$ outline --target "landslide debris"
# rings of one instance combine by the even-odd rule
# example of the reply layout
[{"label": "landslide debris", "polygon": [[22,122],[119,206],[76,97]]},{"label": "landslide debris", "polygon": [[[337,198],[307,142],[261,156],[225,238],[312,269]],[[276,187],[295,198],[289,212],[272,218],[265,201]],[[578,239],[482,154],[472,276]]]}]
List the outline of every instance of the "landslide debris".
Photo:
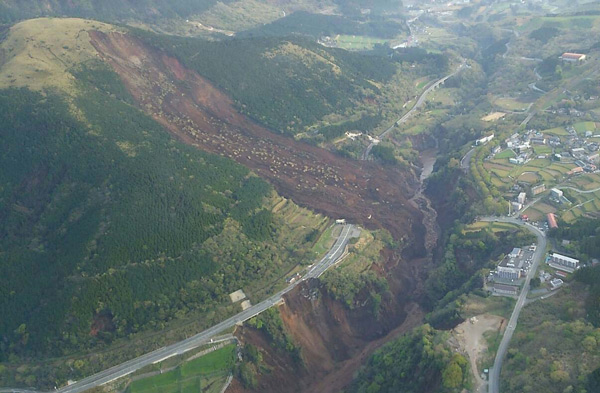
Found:
[{"label": "landslide debris", "polygon": [[[279,193],[302,205],[332,217],[343,217],[371,228],[386,228],[402,246],[421,244],[424,233],[421,222],[421,213],[409,201],[417,185],[413,175],[392,167],[382,167],[370,162],[359,162],[343,158],[323,149],[300,142],[272,132],[237,112],[231,99],[198,74],[183,67],[179,61],[154,48],[149,47],[131,35],[115,32],[108,33],[93,31],[90,35],[92,44],[101,56],[120,76],[139,106],[179,139],[203,150],[227,156],[248,167],[273,184]],[[423,253],[422,247],[416,252]]]}]

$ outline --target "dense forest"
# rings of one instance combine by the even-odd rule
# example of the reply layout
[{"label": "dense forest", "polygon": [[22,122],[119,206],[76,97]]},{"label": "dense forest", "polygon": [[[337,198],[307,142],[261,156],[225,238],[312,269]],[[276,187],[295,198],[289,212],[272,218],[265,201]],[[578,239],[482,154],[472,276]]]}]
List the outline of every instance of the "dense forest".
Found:
[{"label": "dense forest", "polygon": [[559,241],[564,239],[572,242],[567,246],[567,250],[575,254],[586,262],[592,258],[600,258],[600,221],[596,219],[586,218],[582,218],[570,224],[564,223],[558,228],[549,230],[549,236]]},{"label": "dense forest", "polygon": [[[576,281],[563,288],[549,299],[533,302],[523,308],[516,331],[512,337],[500,378],[501,383],[500,391],[510,393],[544,392],[553,393],[596,393],[600,386],[598,378],[600,362],[600,352],[598,348],[600,333],[597,321],[590,323],[592,319],[583,303],[588,294],[585,287]],[[581,277],[589,277],[591,286],[598,286],[599,270],[585,272]],[[595,301],[598,305],[598,293],[596,289]]]},{"label": "dense forest", "polygon": [[237,36],[242,37],[277,36],[287,36],[293,34],[298,34],[318,38],[322,36],[334,36],[339,34],[369,36],[383,38],[393,38],[403,31],[408,29],[403,25],[382,17],[360,18],[354,18],[338,15],[313,14],[302,11],[298,11],[284,18],[274,21],[274,22],[245,31]]},{"label": "dense forest", "polygon": [[[0,90],[0,141],[3,148],[0,156],[0,251],[0,360],[16,361],[20,357],[60,356],[81,350],[102,347],[116,338],[149,329],[162,329],[169,320],[185,318],[191,313],[215,311],[218,305],[228,303],[227,293],[251,285],[264,285],[300,261],[310,245],[307,239],[313,228],[298,229],[298,243],[291,247],[282,240],[282,218],[274,214],[265,204],[274,194],[271,186],[231,160],[207,154],[172,140],[160,126],[124,101],[128,97],[113,74],[105,73],[93,65],[75,71],[84,92],[73,103],[80,112],[76,120],[70,107],[59,96],[16,89]],[[216,312],[211,318],[223,317]]]},{"label": "dense forest", "polygon": [[449,333],[435,330],[428,325],[423,325],[412,332],[387,344],[372,355],[346,392],[351,393],[395,393],[399,392],[408,393],[435,392],[459,392],[466,388],[470,387],[470,370],[466,358],[462,355],[453,351],[447,343]]}]

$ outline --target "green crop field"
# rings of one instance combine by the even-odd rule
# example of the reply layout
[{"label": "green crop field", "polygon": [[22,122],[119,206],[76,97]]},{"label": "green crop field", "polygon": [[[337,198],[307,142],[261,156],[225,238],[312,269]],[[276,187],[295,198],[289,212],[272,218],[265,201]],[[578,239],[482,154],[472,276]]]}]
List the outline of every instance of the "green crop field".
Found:
[{"label": "green crop field", "polygon": [[[325,253],[333,244],[335,240],[335,235],[339,234],[339,228],[333,225],[324,231],[315,244],[312,249],[316,255],[321,255]],[[334,230],[336,231],[334,236]]]},{"label": "green crop field", "polygon": [[574,129],[575,129],[578,134],[583,134],[587,131],[590,131],[595,132],[596,128],[596,124],[595,122],[591,122],[587,121],[589,122],[580,122],[573,124]]},{"label": "green crop field", "polygon": [[497,154],[496,154],[495,158],[498,159],[504,159],[513,158],[516,156],[513,150],[509,149],[507,149],[503,151]]},{"label": "green crop field", "polygon": [[537,145],[533,147],[533,149],[536,155],[545,154],[550,154],[552,153],[552,149],[550,146],[542,145]]},{"label": "green crop field", "polygon": [[337,43],[340,48],[348,50],[359,50],[372,49],[375,44],[381,44],[387,41],[383,39],[365,36],[339,35],[335,38]]},{"label": "green crop field", "polygon": [[533,172],[525,172],[520,175],[518,179],[519,181],[523,181],[528,183],[533,184],[539,181],[541,176],[537,173]]},{"label": "green crop field", "polygon": [[494,105],[502,109],[512,111],[523,111],[527,108],[529,104],[524,102],[519,101],[515,99],[509,98],[499,98],[494,101]]},{"label": "green crop field", "polygon": [[127,388],[127,393],[190,393],[205,392],[210,386],[214,386],[219,392],[222,385],[216,382],[223,380],[223,383],[232,369],[234,364],[236,346],[232,344],[191,361],[183,364],[172,370],[161,374],[135,381]]},{"label": "green crop field", "polygon": [[519,30],[531,30],[539,28],[545,24],[549,24],[561,28],[571,28],[586,30],[596,27],[597,28],[600,21],[598,16],[573,16],[569,17],[549,16],[547,17],[537,17],[529,21],[525,24],[519,27]]},{"label": "green crop field", "polygon": [[548,129],[543,131],[544,134],[549,134],[560,137],[561,136],[568,136],[569,134],[564,127],[554,127],[556,128]]},{"label": "green crop field", "polygon": [[510,230],[518,229],[518,226],[514,224],[508,223],[492,222],[488,222],[478,221],[465,227],[464,232],[472,232],[481,230],[486,228],[491,230],[493,233],[500,232]]}]

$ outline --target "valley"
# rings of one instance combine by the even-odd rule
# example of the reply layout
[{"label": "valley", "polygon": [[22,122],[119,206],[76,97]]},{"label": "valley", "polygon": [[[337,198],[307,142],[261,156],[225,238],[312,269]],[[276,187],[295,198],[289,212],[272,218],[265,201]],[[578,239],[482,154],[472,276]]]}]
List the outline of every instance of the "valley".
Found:
[{"label": "valley", "polygon": [[[178,392],[231,393],[441,393],[537,391],[589,393],[600,385],[598,347],[598,218],[600,203],[598,168],[600,8],[594,3],[559,0],[525,1],[350,0],[122,1],[0,0],[0,59],[0,315],[0,387],[0,391],[123,393]],[[586,363],[573,365],[580,346]]]}]

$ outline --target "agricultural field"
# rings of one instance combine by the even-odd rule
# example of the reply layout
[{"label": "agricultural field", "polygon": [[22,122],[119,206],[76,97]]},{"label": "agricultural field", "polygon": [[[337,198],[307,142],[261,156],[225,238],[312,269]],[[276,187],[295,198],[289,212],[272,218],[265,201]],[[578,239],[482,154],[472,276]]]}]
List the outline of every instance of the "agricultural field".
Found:
[{"label": "agricultural field", "polygon": [[574,164],[570,164],[554,162],[549,159],[534,159],[523,165],[512,164],[508,162],[508,157],[513,154],[511,150],[506,150],[498,154],[494,159],[484,163],[484,168],[502,180],[508,186],[512,185],[516,179],[532,184],[541,181],[545,182],[548,187],[561,181],[568,171],[575,167]]},{"label": "agricultural field", "polygon": [[563,221],[572,222],[577,218],[590,213],[597,214],[600,210],[600,190],[593,193],[585,193],[587,194],[580,193],[570,190],[564,190],[566,196],[572,203],[571,207],[563,211],[560,216]]},{"label": "agricultural field", "polygon": [[595,189],[600,187],[600,174],[586,174],[584,175],[576,176],[569,181],[566,185],[574,187],[585,191]]},{"label": "agricultural field", "polygon": [[481,118],[481,120],[488,122],[493,121],[500,119],[506,115],[504,112],[493,112]]},{"label": "agricultural field", "polygon": [[562,17],[556,16],[542,17],[538,17],[525,21],[525,23],[518,27],[518,30],[534,30],[546,25],[551,25],[559,28],[574,29],[589,30],[593,29],[595,30],[600,28],[600,17],[593,15],[591,16],[570,16]]},{"label": "agricultural field", "polygon": [[432,27],[428,27],[425,33],[418,34],[418,38],[421,42],[435,45],[437,47],[443,47],[446,45],[452,45],[456,43],[456,36],[448,31],[442,28]]},{"label": "agricultural field", "polygon": [[535,145],[534,147],[533,145],[533,150],[536,155],[550,154],[553,152],[552,147],[544,145]]},{"label": "agricultural field", "polygon": [[427,77],[422,77],[424,78],[420,78],[415,81],[415,86],[418,91],[419,91],[423,90],[428,83],[430,83],[431,79]]},{"label": "agricultural field", "polygon": [[466,233],[471,232],[475,232],[479,231],[483,229],[490,229],[493,233],[501,232],[509,230],[517,229],[520,227],[512,223],[491,222],[478,221],[465,227],[463,232]]},{"label": "agricultural field", "polygon": [[541,221],[546,219],[546,213],[536,208],[537,205],[533,205],[527,209],[522,212],[524,214],[528,216],[531,221]]},{"label": "agricultural field", "polygon": [[543,134],[547,134],[559,137],[566,136],[570,135],[569,134],[567,130],[563,127],[554,127],[556,128],[548,129],[543,131]]},{"label": "agricultural field", "polygon": [[236,345],[232,344],[201,357],[185,363],[169,371],[153,376],[135,381],[127,388],[126,393],[218,393],[222,388],[235,363],[235,357]]},{"label": "agricultural field", "polygon": [[597,124],[594,122],[587,121],[589,122],[580,122],[573,124],[574,129],[575,129],[578,134],[583,135],[587,131],[595,132],[597,129]]},{"label": "agricultural field", "polygon": [[504,110],[513,111],[525,111],[529,105],[529,103],[523,102],[516,99],[510,98],[498,98],[492,102],[497,107]]},{"label": "agricultural field", "polygon": [[518,177],[518,181],[528,182],[526,183],[534,184],[543,178],[537,173],[535,172],[524,172]]},{"label": "agricultural field", "polygon": [[436,90],[427,97],[427,102],[438,103],[443,106],[449,107],[455,104],[455,92],[458,90],[454,88],[444,88]]},{"label": "agricultural field", "polygon": [[375,44],[383,44],[387,40],[379,38],[365,36],[343,35],[338,35],[335,39],[339,48],[350,50],[365,50],[372,49]]},{"label": "agricultural field", "polygon": [[516,157],[516,155],[512,149],[505,149],[505,150],[495,155],[495,158],[498,159],[505,159],[512,158]]}]

